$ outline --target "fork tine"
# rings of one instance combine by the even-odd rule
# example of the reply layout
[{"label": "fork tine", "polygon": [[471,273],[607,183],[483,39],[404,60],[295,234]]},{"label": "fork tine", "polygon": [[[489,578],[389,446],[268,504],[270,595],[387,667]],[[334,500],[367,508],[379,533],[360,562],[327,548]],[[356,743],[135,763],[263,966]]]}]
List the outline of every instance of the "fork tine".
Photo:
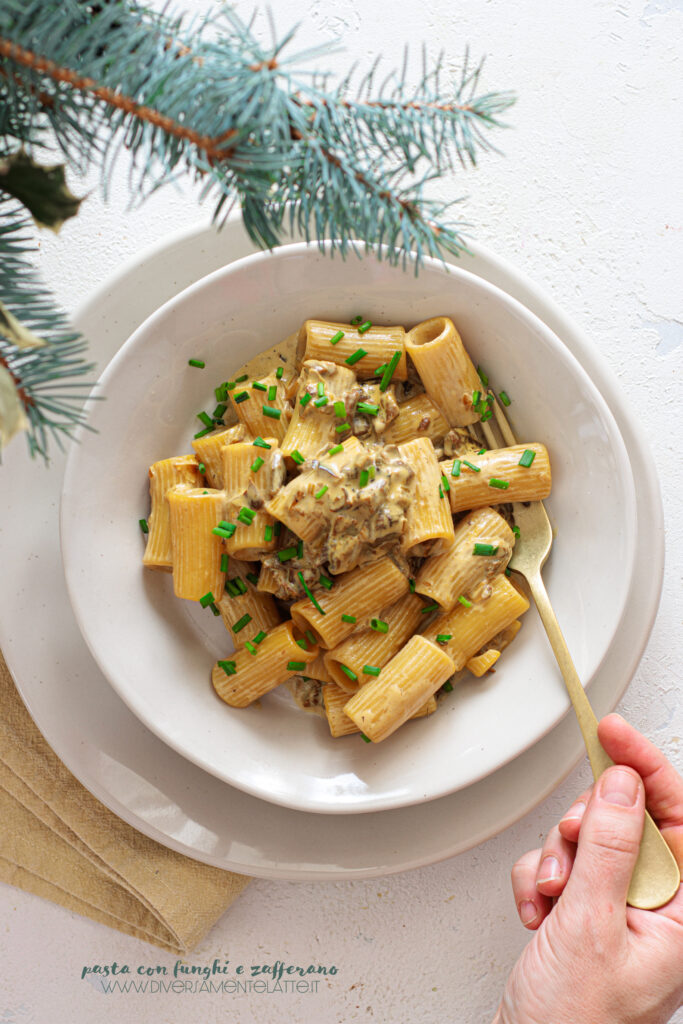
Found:
[{"label": "fork tine", "polygon": [[516,439],[503,410],[497,398],[493,392],[489,392],[493,397],[493,406],[495,418],[506,445],[512,446],[517,443]]}]

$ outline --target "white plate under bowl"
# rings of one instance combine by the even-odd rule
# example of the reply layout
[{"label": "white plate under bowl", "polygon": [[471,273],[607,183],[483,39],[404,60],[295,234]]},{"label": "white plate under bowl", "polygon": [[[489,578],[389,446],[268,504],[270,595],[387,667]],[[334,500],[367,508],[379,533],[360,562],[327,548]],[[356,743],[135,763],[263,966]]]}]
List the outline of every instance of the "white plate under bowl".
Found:
[{"label": "white plate under bowl", "polygon": [[[453,317],[474,360],[513,396],[514,427],[521,439],[545,441],[550,450],[555,483],[549,504],[558,532],[545,580],[581,676],[588,683],[604,657],[620,620],[632,577],[635,529],[634,481],[619,429],[591,379],[558,338],[530,312],[499,289],[469,273],[428,260],[418,276],[370,258],[332,262],[314,246],[294,245],[236,262],[191,286],[152,315],[118,352],[101,377],[97,391],[105,400],[91,404],[87,423],[95,432],[82,431],[69,456],[62,497],[62,550],[70,597],[82,632],[101,669],[134,713],[173,749],[224,781],[267,800],[301,810],[334,813],[376,811],[418,803],[463,788],[491,773],[537,741],[557,723],[569,705],[562,689],[544,683],[557,673],[547,643],[533,613],[493,677],[460,685],[436,716],[411,724],[377,747],[361,744],[356,737],[333,741],[324,722],[295,708],[287,695],[276,691],[248,710],[230,709],[215,696],[208,678],[214,659],[228,656],[232,645],[221,623],[194,604],[174,599],[169,577],[142,571],[138,519],[147,512],[147,467],[157,459],[188,451],[198,410],[213,405],[213,388],[251,357],[293,331],[309,316],[346,320],[357,309],[374,322],[413,323],[437,314]],[[204,373],[187,367],[192,357],[206,361]]]}]

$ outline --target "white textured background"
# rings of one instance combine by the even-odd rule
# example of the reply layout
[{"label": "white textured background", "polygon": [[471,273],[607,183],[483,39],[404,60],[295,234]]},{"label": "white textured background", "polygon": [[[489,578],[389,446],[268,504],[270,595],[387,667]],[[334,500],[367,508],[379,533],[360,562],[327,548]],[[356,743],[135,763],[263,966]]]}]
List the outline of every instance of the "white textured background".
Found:
[{"label": "white textured background", "polygon": [[[474,56],[487,55],[485,87],[517,90],[520,99],[508,117],[514,128],[495,137],[507,155],[483,157],[478,170],[440,187],[471,196],[465,210],[476,238],[526,271],[588,332],[614,369],[650,442],[662,482],[667,526],[667,564],[663,601],[648,650],[620,710],[681,765],[683,725],[681,704],[683,532],[680,416],[675,411],[682,392],[683,318],[683,135],[681,128],[683,0],[459,0],[392,0],[270,0],[280,29],[300,21],[300,45],[343,39],[347,52],[329,57],[328,67],[342,70],[352,57],[368,63],[381,51],[387,67],[399,63],[404,43],[424,41],[431,56],[444,46],[456,63],[468,43]],[[589,779],[583,766],[533,813],[492,841],[440,865],[379,881],[318,884],[255,881],[198,949],[192,961],[205,964],[215,956],[245,962],[272,961],[336,963],[339,973],[312,995],[231,996],[119,995],[114,1002],[79,979],[82,964],[101,962],[172,964],[175,958],[11,888],[0,888],[1,923],[0,1024],[67,1024],[115,1020],[121,1024],[310,1021],[320,1024],[375,1020],[387,1024],[486,1023],[493,1014],[506,974],[528,938],[517,921],[508,882],[509,867],[524,850],[535,845]],[[39,261],[62,302],[71,309],[126,258],[170,231],[205,218],[190,194],[167,188],[135,213],[128,213],[123,164],[106,208],[96,190],[57,239],[44,236]],[[252,1],[240,0],[236,9],[248,17]]]}]

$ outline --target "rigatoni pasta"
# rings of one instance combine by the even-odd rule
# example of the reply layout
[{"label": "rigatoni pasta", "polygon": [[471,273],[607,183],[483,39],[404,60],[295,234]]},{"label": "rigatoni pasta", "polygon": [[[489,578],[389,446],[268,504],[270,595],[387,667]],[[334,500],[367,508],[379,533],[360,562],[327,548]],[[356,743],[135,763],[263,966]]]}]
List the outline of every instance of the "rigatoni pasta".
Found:
[{"label": "rigatoni pasta", "polygon": [[197,459],[189,454],[156,462],[149,468],[149,478],[151,509],[148,521],[149,533],[142,564],[148,568],[171,571],[173,562],[169,506],[166,500],[167,491],[178,483],[197,488],[203,482]]},{"label": "rigatoni pasta", "polygon": [[365,322],[354,324],[315,320],[308,320],[302,325],[299,336],[299,352],[303,360],[328,360],[341,365],[353,365],[358,379],[372,378],[380,367],[389,364],[398,351],[399,357],[395,366],[394,376],[395,380],[405,380],[407,376],[407,367],[405,351],[405,331],[403,326],[378,327]]},{"label": "rigatoni pasta", "polygon": [[441,463],[441,468],[449,483],[449,495],[451,508],[454,513],[499,502],[543,500],[551,492],[552,480],[548,452],[543,444],[530,443],[485,451],[480,454],[468,455],[467,459],[453,459]]},{"label": "rigatoni pasta", "polygon": [[306,664],[314,660],[318,653],[317,647],[310,645],[305,649],[297,645],[297,632],[293,621],[287,621],[271,629],[258,645],[253,644],[256,655],[246,646],[232,655],[218,661],[214,666],[212,674],[212,683],[219,697],[233,707],[245,707],[305,668]]},{"label": "rigatoni pasta", "polygon": [[406,335],[406,348],[430,397],[441,410],[451,426],[460,427],[476,422],[479,418],[472,396],[481,386],[478,374],[465,349],[459,334],[452,321],[446,317],[435,317],[417,325]]},{"label": "rigatoni pasta", "polygon": [[167,491],[166,499],[168,503],[172,544],[174,593],[179,597],[200,602],[209,593],[213,603],[222,596],[224,585],[224,575],[221,570],[222,547],[220,537],[213,532],[222,520],[224,499],[221,491],[196,488],[183,484],[176,484]]}]

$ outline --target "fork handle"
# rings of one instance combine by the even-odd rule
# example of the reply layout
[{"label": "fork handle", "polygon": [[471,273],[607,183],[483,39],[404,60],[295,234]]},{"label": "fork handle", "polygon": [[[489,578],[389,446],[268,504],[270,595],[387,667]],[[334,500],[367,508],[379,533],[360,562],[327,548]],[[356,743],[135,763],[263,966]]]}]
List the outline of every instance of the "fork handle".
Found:
[{"label": "fork handle", "polygon": [[[577,673],[539,572],[526,577],[572,702],[590,761],[594,779],[598,779],[604,770],[614,763],[604,750],[599,740],[597,730],[598,722]],[[676,893],[680,884],[680,871],[674,856],[650,815],[646,812],[640,850],[628,891],[628,904],[643,909],[654,909],[667,903]]]}]

